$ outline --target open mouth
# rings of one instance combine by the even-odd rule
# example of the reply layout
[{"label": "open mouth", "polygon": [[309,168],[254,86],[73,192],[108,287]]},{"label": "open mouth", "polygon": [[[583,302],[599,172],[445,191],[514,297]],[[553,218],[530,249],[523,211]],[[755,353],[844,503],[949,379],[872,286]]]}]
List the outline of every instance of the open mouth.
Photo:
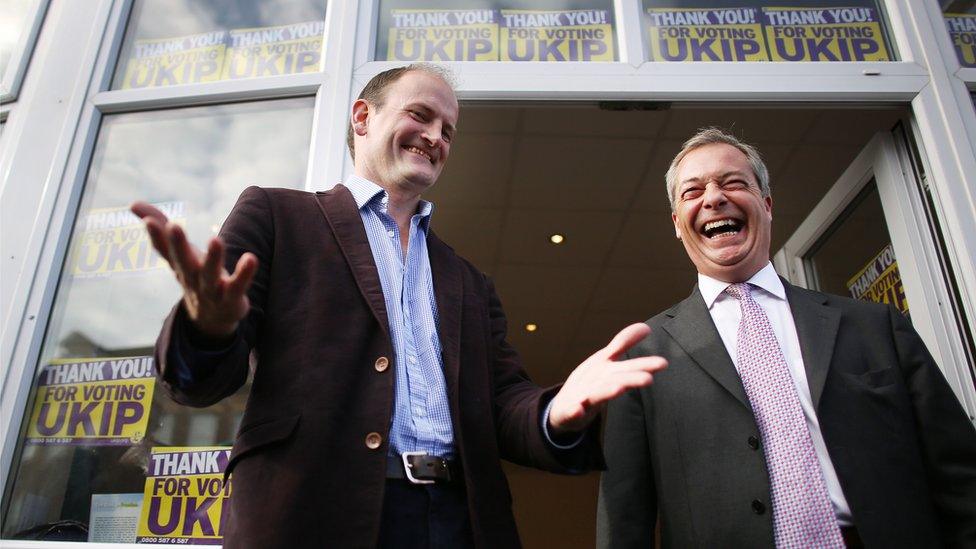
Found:
[{"label": "open mouth", "polygon": [[702,233],[709,239],[731,236],[738,233],[743,228],[743,223],[739,220],[727,218],[706,223],[702,229]]},{"label": "open mouth", "polygon": [[416,147],[412,146],[403,147],[408,151],[422,156],[428,160],[433,165],[433,161],[431,155],[425,151]]}]

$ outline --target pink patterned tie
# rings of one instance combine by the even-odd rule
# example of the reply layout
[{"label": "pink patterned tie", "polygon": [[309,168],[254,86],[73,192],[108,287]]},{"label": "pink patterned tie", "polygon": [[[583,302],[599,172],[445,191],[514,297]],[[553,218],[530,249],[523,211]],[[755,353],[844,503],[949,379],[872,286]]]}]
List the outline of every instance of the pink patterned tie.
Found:
[{"label": "pink patterned tie", "polygon": [[750,401],[763,443],[767,467],[770,478],[775,543],[777,548],[841,548],[845,547],[833,510],[820,466],[789,369],[768,318],[758,303],[753,300],[749,283],[738,283],[727,286],[726,293],[739,300],[742,314],[737,337],[738,370],[746,393]]}]

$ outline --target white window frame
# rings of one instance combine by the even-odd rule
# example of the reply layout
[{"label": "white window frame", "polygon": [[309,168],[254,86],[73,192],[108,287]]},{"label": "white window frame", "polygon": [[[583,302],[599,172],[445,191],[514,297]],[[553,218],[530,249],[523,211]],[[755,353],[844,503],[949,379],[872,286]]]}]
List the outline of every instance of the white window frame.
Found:
[{"label": "white window frame", "polygon": [[0,103],[12,102],[17,99],[36,41],[39,32],[50,0],[31,0],[25,15],[25,27],[17,43],[12,51],[9,65],[0,77]]}]

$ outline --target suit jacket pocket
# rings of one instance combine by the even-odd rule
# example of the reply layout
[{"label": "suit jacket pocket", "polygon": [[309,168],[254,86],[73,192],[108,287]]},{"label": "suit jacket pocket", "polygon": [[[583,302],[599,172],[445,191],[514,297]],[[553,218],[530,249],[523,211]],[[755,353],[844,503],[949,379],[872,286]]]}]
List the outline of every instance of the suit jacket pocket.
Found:
[{"label": "suit jacket pocket", "polygon": [[888,367],[882,369],[872,370],[859,374],[844,374],[846,378],[870,389],[881,389],[895,384],[898,380],[899,375],[895,368]]},{"label": "suit jacket pocket", "polygon": [[262,448],[287,439],[291,436],[299,422],[301,414],[257,422],[253,424],[242,426],[233,447],[229,461],[225,470],[224,477],[225,482],[240,459]]}]

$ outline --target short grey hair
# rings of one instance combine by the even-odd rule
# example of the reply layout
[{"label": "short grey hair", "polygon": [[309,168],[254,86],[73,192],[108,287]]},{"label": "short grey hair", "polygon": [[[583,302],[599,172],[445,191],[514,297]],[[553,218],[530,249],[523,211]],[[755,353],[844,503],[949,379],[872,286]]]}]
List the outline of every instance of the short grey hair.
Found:
[{"label": "short grey hair", "polygon": [[672,212],[675,212],[676,199],[675,194],[678,183],[678,166],[685,156],[694,150],[707,145],[719,143],[725,144],[735,147],[746,156],[758,183],[762,198],[771,197],[770,182],[768,170],[758,150],[754,146],[740,140],[733,135],[717,127],[709,127],[700,130],[683,144],[682,148],[672,161],[666,175],[666,187]]},{"label": "short grey hair", "polygon": [[[357,99],[363,99],[379,108],[384,105],[388,89],[394,85],[401,77],[410,72],[422,72],[438,78],[447,84],[452,91],[456,91],[456,83],[454,75],[450,70],[444,67],[427,63],[414,63],[409,65],[389,69],[378,74],[371,79],[362,90]],[[354,132],[351,120],[347,128],[347,144],[351,157],[355,160]]]}]

